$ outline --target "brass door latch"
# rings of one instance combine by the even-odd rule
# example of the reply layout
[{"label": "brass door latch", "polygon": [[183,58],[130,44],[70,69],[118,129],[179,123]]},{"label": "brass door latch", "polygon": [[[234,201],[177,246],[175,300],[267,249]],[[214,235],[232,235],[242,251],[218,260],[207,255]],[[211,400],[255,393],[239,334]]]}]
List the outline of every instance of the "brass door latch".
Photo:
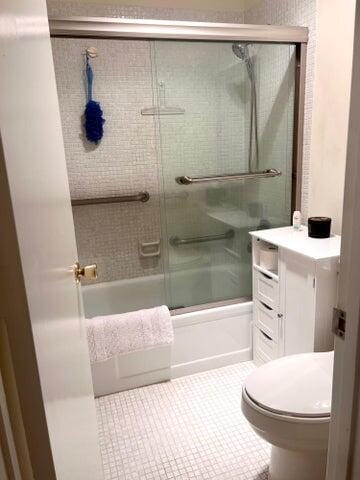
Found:
[{"label": "brass door latch", "polygon": [[81,279],[83,278],[87,280],[93,280],[97,278],[97,266],[96,264],[86,265],[83,267],[80,266],[79,262],[76,262],[74,266],[74,272],[76,283],[80,283]]}]

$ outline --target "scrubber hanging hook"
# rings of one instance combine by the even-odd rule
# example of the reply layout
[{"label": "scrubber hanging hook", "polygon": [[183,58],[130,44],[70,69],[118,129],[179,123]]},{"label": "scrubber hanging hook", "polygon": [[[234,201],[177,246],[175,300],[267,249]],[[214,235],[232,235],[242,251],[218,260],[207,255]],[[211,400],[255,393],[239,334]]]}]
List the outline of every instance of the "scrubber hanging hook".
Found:
[{"label": "scrubber hanging hook", "polygon": [[98,49],[95,47],[87,47],[84,53],[85,59],[85,68],[87,83],[87,102],[88,102],[93,99],[92,98],[93,73],[89,60],[90,59],[96,58],[98,55]]},{"label": "scrubber hanging hook", "polygon": [[85,55],[89,58],[96,58],[98,55],[98,49],[95,47],[87,47],[86,50]]},{"label": "scrubber hanging hook", "polygon": [[86,81],[87,91],[87,102],[91,101],[92,99],[92,94],[93,76],[93,72],[91,66],[89,62],[89,57],[87,53],[86,52],[85,59],[85,65],[86,77],[87,83]]}]

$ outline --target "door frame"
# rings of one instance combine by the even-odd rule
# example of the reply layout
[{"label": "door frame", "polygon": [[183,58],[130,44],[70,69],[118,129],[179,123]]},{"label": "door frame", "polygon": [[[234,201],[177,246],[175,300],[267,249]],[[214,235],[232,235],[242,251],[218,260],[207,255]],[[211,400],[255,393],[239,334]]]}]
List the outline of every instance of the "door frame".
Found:
[{"label": "door frame", "polygon": [[[360,7],[356,11],[353,73],[352,85],[344,204],[339,296],[338,306],[346,311],[347,318],[345,338],[335,340],[334,384],[342,388],[333,388],[333,405],[330,432],[327,480],[351,480],[359,477],[360,467],[360,379],[360,294],[358,286],[360,282],[360,224],[358,220],[358,211],[360,211],[360,181],[360,125],[360,56],[355,54],[360,52]],[[303,134],[306,58],[308,35],[307,29],[302,27],[289,27],[191,22],[175,22],[146,20],[70,17],[70,18],[50,18],[50,32],[53,37],[119,38],[185,40],[269,42],[274,43],[294,43],[296,47],[297,62],[295,123],[294,148],[294,182],[293,209],[300,209],[301,195],[301,177]]]},{"label": "door frame", "polygon": [[9,480],[15,480],[16,458],[22,479],[69,480],[73,479],[101,480],[103,476],[97,428],[96,412],[84,318],[79,301],[79,288],[75,280],[74,265],[78,257],[77,252],[55,76],[45,0],[3,0],[0,21],[0,270],[0,368],[6,402],[0,398],[0,442]]},{"label": "door frame", "polygon": [[178,40],[211,41],[291,44],[295,45],[295,59],[296,63],[294,101],[294,128],[292,158],[291,214],[296,210],[301,210],[302,172],[304,124],[305,89],[307,45],[309,37],[308,27],[290,26],[238,24],[154,20],[95,17],[49,17],[50,37],[119,39],[168,40]]},{"label": "door frame", "polygon": [[360,27],[360,2],[357,2],[355,17],[355,26],[352,77],[345,180],[343,212],[341,258],[339,282],[338,307],[346,313],[345,336],[342,338],[335,336],[335,348],[332,409],[332,417],[330,427],[329,447],[327,473],[327,480],[357,480],[360,476],[360,286],[360,223],[359,219],[360,203]]}]

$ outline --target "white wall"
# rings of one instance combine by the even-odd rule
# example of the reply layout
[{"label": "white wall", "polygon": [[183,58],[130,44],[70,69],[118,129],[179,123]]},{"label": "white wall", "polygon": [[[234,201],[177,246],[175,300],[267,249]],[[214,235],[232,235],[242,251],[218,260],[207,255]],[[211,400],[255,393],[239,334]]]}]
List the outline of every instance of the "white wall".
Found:
[{"label": "white wall", "polygon": [[341,229],[347,139],[353,47],[353,37],[355,6],[356,0],[317,0],[317,32],[315,65],[313,115],[310,160],[309,215],[325,215],[333,218],[333,233],[340,233]]}]

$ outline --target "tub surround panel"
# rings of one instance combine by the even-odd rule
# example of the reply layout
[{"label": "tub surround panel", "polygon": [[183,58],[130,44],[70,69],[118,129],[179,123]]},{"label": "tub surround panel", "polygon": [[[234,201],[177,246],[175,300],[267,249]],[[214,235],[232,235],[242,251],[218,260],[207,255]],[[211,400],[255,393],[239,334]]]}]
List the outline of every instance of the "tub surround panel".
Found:
[{"label": "tub surround panel", "polygon": [[[174,330],[175,342],[172,347],[161,347],[146,351],[117,356],[105,362],[92,364],[92,371],[95,395],[99,396],[166,380],[252,359],[251,321],[253,305],[251,301],[219,307],[172,316]],[[86,317],[90,318],[99,315],[109,315],[144,308],[148,308],[165,303],[164,279],[163,275],[154,275],[141,278],[90,285],[82,287]],[[189,281],[193,275],[189,272]]]},{"label": "tub surround panel", "polygon": [[149,350],[127,354],[117,356],[104,362],[91,364],[95,396],[97,397],[168,380],[183,376],[218,368],[252,359],[251,333],[252,301],[241,304],[230,305],[222,307],[179,315],[172,317],[174,332],[175,342],[173,347],[160,347]]}]

